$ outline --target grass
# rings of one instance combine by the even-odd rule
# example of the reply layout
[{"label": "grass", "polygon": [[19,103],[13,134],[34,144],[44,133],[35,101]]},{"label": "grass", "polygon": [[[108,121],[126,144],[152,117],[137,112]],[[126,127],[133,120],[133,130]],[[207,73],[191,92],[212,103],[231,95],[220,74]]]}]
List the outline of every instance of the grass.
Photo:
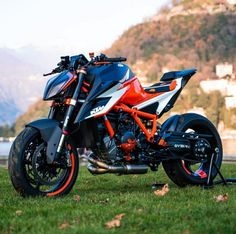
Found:
[{"label": "grass", "polygon": [[[121,176],[111,175],[93,176],[88,173],[85,167],[81,169],[76,185],[70,194],[62,198],[21,198],[14,190],[10,182],[6,169],[0,168],[0,233],[89,233],[93,234],[98,233],[195,233],[236,233],[236,186],[230,186],[226,187],[220,185],[210,190],[203,190],[198,187],[192,187],[180,188],[171,182],[164,173],[162,168],[158,173],[149,173],[145,175],[138,175]],[[170,191],[163,197],[159,197],[155,196],[151,188],[151,184],[156,181],[169,183]],[[122,219],[120,228],[107,230],[103,225],[108,221],[112,220],[114,216],[121,213],[125,213],[125,217]],[[236,165],[224,164],[222,168],[225,175],[229,177],[236,176]],[[229,201],[218,203],[213,199],[214,196],[225,193],[229,193]],[[80,195],[81,199],[79,202],[74,200],[74,195]],[[68,223],[69,225],[63,229],[58,228],[63,223]],[[17,210],[23,211],[21,215],[16,214]]]}]

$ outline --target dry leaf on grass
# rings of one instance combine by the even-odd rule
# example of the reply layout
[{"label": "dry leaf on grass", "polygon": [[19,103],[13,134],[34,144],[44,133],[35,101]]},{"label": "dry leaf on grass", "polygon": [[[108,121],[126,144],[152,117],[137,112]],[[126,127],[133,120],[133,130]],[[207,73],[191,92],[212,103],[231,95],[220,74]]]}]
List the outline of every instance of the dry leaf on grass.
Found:
[{"label": "dry leaf on grass", "polygon": [[156,190],[155,189],[154,194],[158,196],[162,196],[167,195],[165,194],[169,192],[169,188],[168,184],[165,184],[162,188],[161,190]]},{"label": "dry leaf on grass", "polygon": [[74,195],[73,199],[78,202],[80,202],[81,198],[79,195]]},{"label": "dry leaf on grass", "polygon": [[21,216],[23,212],[22,210],[16,210],[16,212],[15,212],[17,216]]},{"label": "dry leaf on grass", "polygon": [[105,222],[105,227],[108,229],[119,227],[121,226],[121,220],[125,215],[125,213],[121,213],[121,214],[116,215],[114,219],[106,223]]},{"label": "dry leaf on grass", "polygon": [[125,215],[125,213],[122,213],[117,215],[116,214],[115,219],[121,220]]},{"label": "dry leaf on grass", "polygon": [[112,220],[106,223],[105,226],[107,229],[115,228],[116,227],[120,227],[121,223],[122,222],[118,219],[113,219],[115,220]]},{"label": "dry leaf on grass", "polygon": [[65,222],[59,225],[58,224],[58,228],[62,230],[63,229],[67,228],[71,226],[69,223],[70,222],[65,221]]},{"label": "dry leaf on grass", "polygon": [[224,193],[226,194],[215,196],[214,195],[214,199],[217,201],[215,202],[224,202],[228,200],[228,193]]}]

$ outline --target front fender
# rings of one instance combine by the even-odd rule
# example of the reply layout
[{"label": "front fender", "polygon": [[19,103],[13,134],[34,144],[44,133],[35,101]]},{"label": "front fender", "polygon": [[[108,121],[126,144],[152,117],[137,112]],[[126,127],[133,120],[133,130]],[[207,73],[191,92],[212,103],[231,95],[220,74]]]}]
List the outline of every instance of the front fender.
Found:
[{"label": "front fender", "polygon": [[43,139],[47,144],[47,149],[46,153],[47,157],[47,161],[48,163],[52,163],[53,162],[55,158],[58,145],[62,134],[62,130],[59,126],[59,122],[55,120],[51,119],[41,119],[32,122],[26,125],[26,127],[30,127],[34,128],[39,131]]},{"label": "front fender", "polygon": [[45,118],[46,119],[41,119],[31,122],[26,125],[26,127],[30,127],[34,128],[39,131],[44,141],[47,142],[50,138],[52,134],[56,128],[59,128],[59,122],[53,119],[49,119]]}]

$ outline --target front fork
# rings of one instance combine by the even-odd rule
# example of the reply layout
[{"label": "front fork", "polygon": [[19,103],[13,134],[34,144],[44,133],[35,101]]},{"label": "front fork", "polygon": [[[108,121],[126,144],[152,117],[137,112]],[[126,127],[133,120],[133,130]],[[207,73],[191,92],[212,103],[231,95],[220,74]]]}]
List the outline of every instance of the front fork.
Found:
[{"label": "front fork", "polygon": [[[80,68],[82,69],[77,70],[78,76],[78,83],[73,95],[70,101],[69,106],[69,107],[66,112],[63,123],[62,132],[59,142],[58,146],[57,147],[55,160],[57,161],[60,158],[61,152],[62,151],[65,140],[69,133],[68,130],[68,125],[75,108],[80,92],[86,74],[86,69],[84,68]],[[49,114],[50,116],[50,113]]]}]

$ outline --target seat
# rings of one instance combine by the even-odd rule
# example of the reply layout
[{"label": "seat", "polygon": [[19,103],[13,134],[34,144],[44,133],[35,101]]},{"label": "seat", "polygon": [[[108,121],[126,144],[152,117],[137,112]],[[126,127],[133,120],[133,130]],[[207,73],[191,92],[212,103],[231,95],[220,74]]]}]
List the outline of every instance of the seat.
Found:
[{"label": "seat", "polygon": [[163,75],[160,80],[161,81],[168,81],[175,80],[173,79],[184,77],[182,78],[186,77],[190,77],[196,73],[197,69],[193,68],[192,69],[179,71],[173,71],[165,73]]}]

